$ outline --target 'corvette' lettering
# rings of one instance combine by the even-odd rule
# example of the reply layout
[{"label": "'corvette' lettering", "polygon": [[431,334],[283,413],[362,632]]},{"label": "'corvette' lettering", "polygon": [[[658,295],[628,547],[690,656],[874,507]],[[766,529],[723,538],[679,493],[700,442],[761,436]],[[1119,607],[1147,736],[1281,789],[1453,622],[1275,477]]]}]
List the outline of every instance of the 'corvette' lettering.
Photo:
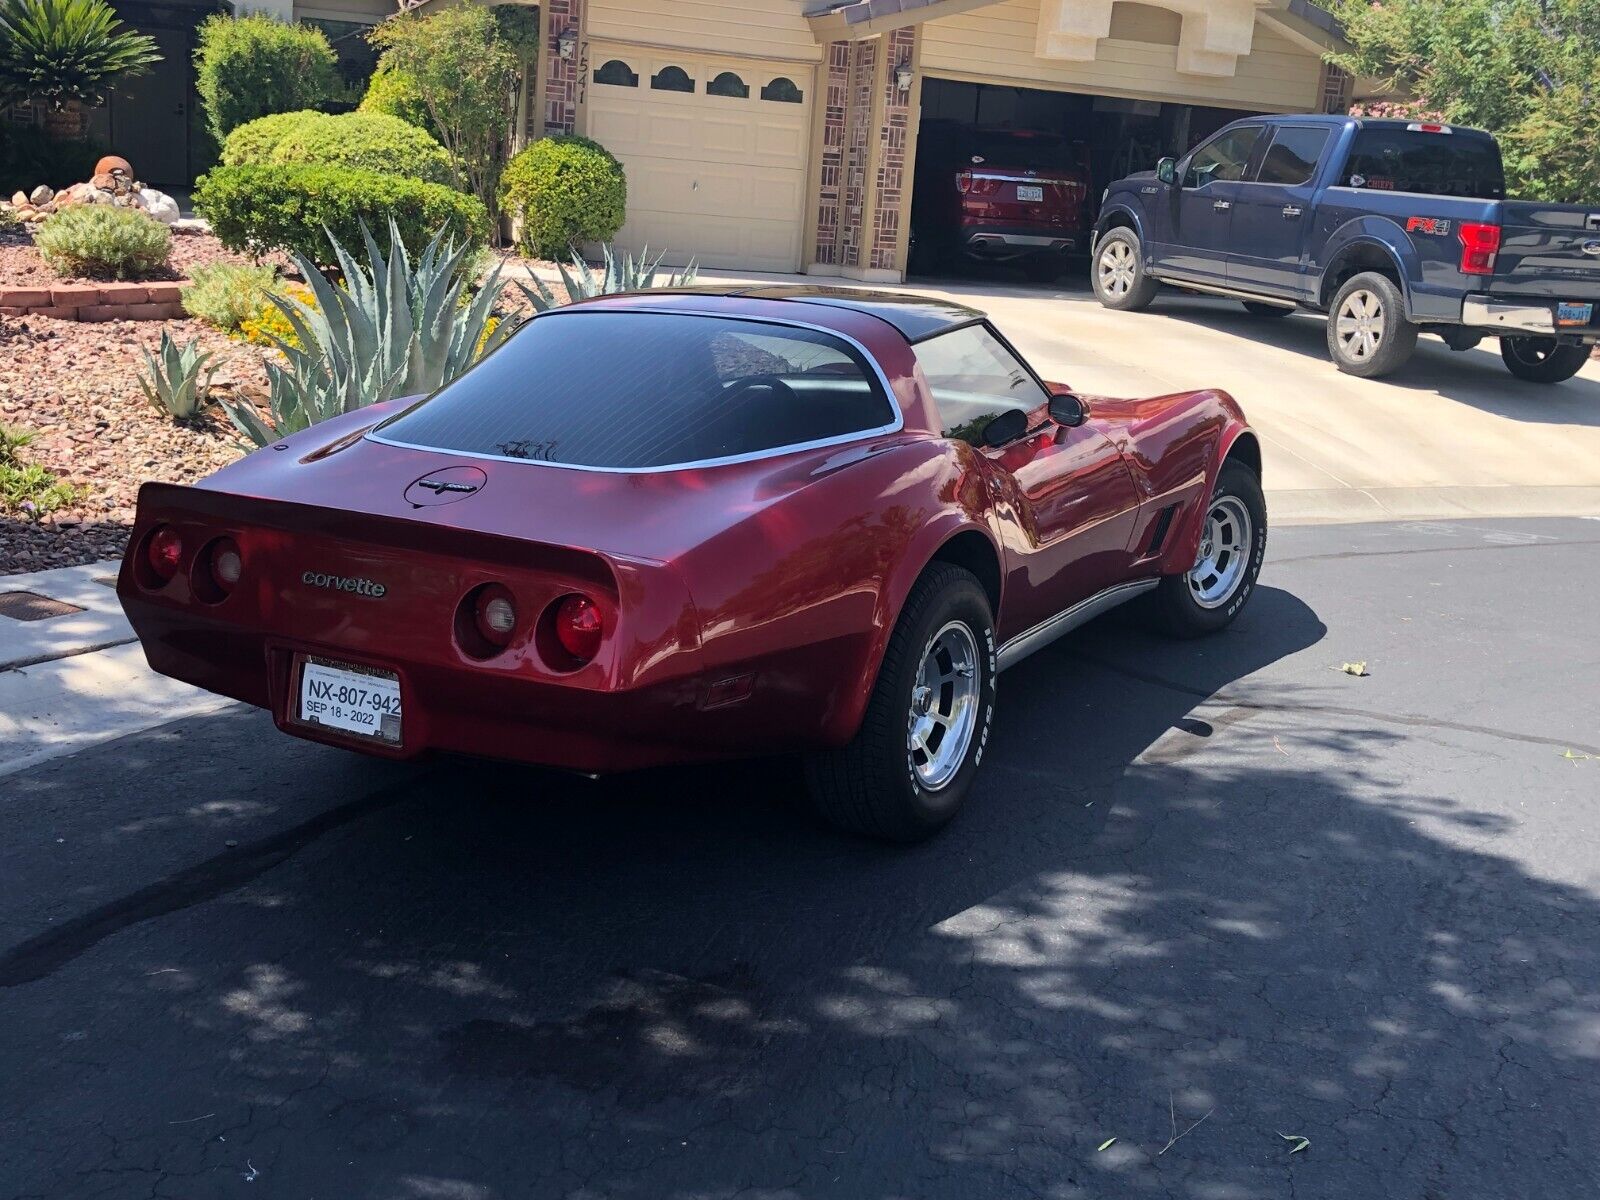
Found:
[{"label": "'corvette' lettering", "polygon": [[381,599],[386,593],[386,586],[371,580],[357,577],[347,577],[308,571],[302,575],[302,583],[309,586],[351,593]]}]

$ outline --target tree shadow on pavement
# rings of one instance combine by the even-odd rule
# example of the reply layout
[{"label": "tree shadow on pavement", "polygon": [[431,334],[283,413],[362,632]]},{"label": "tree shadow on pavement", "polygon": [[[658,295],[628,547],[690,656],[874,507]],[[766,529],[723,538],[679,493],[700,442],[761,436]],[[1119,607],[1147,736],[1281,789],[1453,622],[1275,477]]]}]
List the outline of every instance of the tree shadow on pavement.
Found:
[{"label": "tree shadow on pavement", "polygon": [[[1506,818],[1457,806],[1445,781],[1412,776],[1399,730],[1348,716],[1297,713],[1297,694],[1247,677],[1323,637],[1317,616],[1288,593],[1265,587],[1234,633],[1179,645],[1102,621],[1008,673],[984,780],[960,822],[932,844],[900,850],[835,837],[803,817],[794,771],[772,762],[587,783],[508,767],[447,764],[213,899],[118,932],[27,988],[93,1031],[93,1045],[25,1078],[27,1105],[24,1141],[60,1136],[25,1183],[60,1196],[129,1180],[190,1198],[236,1193],[246,1162],[272,1195],[627,1198],[849,1196],[879,1200],[992,1197],[1524,1197],[1594,1194],[1600,904],[1591,893],[1535,877],[1492,849]],[[1312,1139],[1300,1155],[1280,1133]]]}]

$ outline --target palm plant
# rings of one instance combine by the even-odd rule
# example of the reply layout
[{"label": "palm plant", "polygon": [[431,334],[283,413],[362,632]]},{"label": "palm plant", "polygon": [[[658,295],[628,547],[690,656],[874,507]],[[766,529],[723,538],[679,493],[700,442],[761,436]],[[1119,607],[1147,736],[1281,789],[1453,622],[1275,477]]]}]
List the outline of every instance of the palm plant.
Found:
[{"label": "palm plant", "polygon": [[[644,248],[637,259],[629,252],[619,258],[610,245],[602,245],[604,267],[598,271],[591,269],[575,249],[571,252],[572,271],[559,261],[556,266],[568,295],[568,303],[597,296],[662,287],[678,287],[691,285],[697,276],[697,265],[692,261],[681,270],[659,279],[658,274],[665,251],[651,258],[648,247]],[[534,275],[531,288],[518,281],[517,286],[537,313],[558,307],[562,303],[543,281]]]},{"label": "palm plant", "polygon": [[494,321],[494,309],[503,288],[497,266],[473,298],[466,297],[471,249],[437,232],[413,265],[393,220],[387,258],[363,223],[367,264],[361,264],[329,235],[343,284],[330,283],[312,262],[296,253],[295,264],[314,292],[314,304],[279,295],[270,297],[294,329],[293,339],[272,335],[288,366],[268,362],[269,402],[265,416],[246,401],[222,402],[236,428],[258,447],[321,421],[399,396],[430,393],[454,379],[513,332],[515,321]]},{"label": "palm plant", "polygon": [[72,136],[83,136],[82,108],[102,103],[107,85],[117,76],[137,74],[160,59],[154,39],[125,28],[105,0],[0,0],[0,99],[44,100],[57,117],[56,130]]}]

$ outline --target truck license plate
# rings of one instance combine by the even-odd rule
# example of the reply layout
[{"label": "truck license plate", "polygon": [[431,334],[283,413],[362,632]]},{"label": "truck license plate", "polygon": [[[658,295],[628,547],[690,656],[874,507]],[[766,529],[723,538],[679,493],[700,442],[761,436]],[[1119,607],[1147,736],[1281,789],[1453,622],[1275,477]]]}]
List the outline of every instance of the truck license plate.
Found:
[{"label": "truck license plate", "polygon": [[1559,302],[1557,312],[1557,324],[1562,325],[1587,325],[1592,321],[1593,303],[1565,302]]},{"label": "truck license plate", "polygon": [[302,723],[322,726],[336,731],[393,745],[400,744],[401,708],[400,685],[395,673],[308,657],[302,661],[297,716]]},{"label": "truck license plate", "polygon": [[1017,185],[1016,190],[1018,202],[1043,202],[1043,187],[1032,185]]}]

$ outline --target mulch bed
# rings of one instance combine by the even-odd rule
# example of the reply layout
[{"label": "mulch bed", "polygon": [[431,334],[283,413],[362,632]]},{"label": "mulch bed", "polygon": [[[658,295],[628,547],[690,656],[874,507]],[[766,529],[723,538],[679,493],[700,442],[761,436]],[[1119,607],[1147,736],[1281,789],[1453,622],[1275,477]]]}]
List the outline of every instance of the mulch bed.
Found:
[{"label": "mulch bed", "polygon": [[[44,261],[26,227],[0,231],[0,284],[9,287],[36,287],[105,281],[60,276]],[[141,277],[153,281],[174,281],[190,278],[194,266],[218,263],[248,264],[254,261],[250,256],[225,250],[213,234],[173,232],[168,265],[160,271]]]}]

